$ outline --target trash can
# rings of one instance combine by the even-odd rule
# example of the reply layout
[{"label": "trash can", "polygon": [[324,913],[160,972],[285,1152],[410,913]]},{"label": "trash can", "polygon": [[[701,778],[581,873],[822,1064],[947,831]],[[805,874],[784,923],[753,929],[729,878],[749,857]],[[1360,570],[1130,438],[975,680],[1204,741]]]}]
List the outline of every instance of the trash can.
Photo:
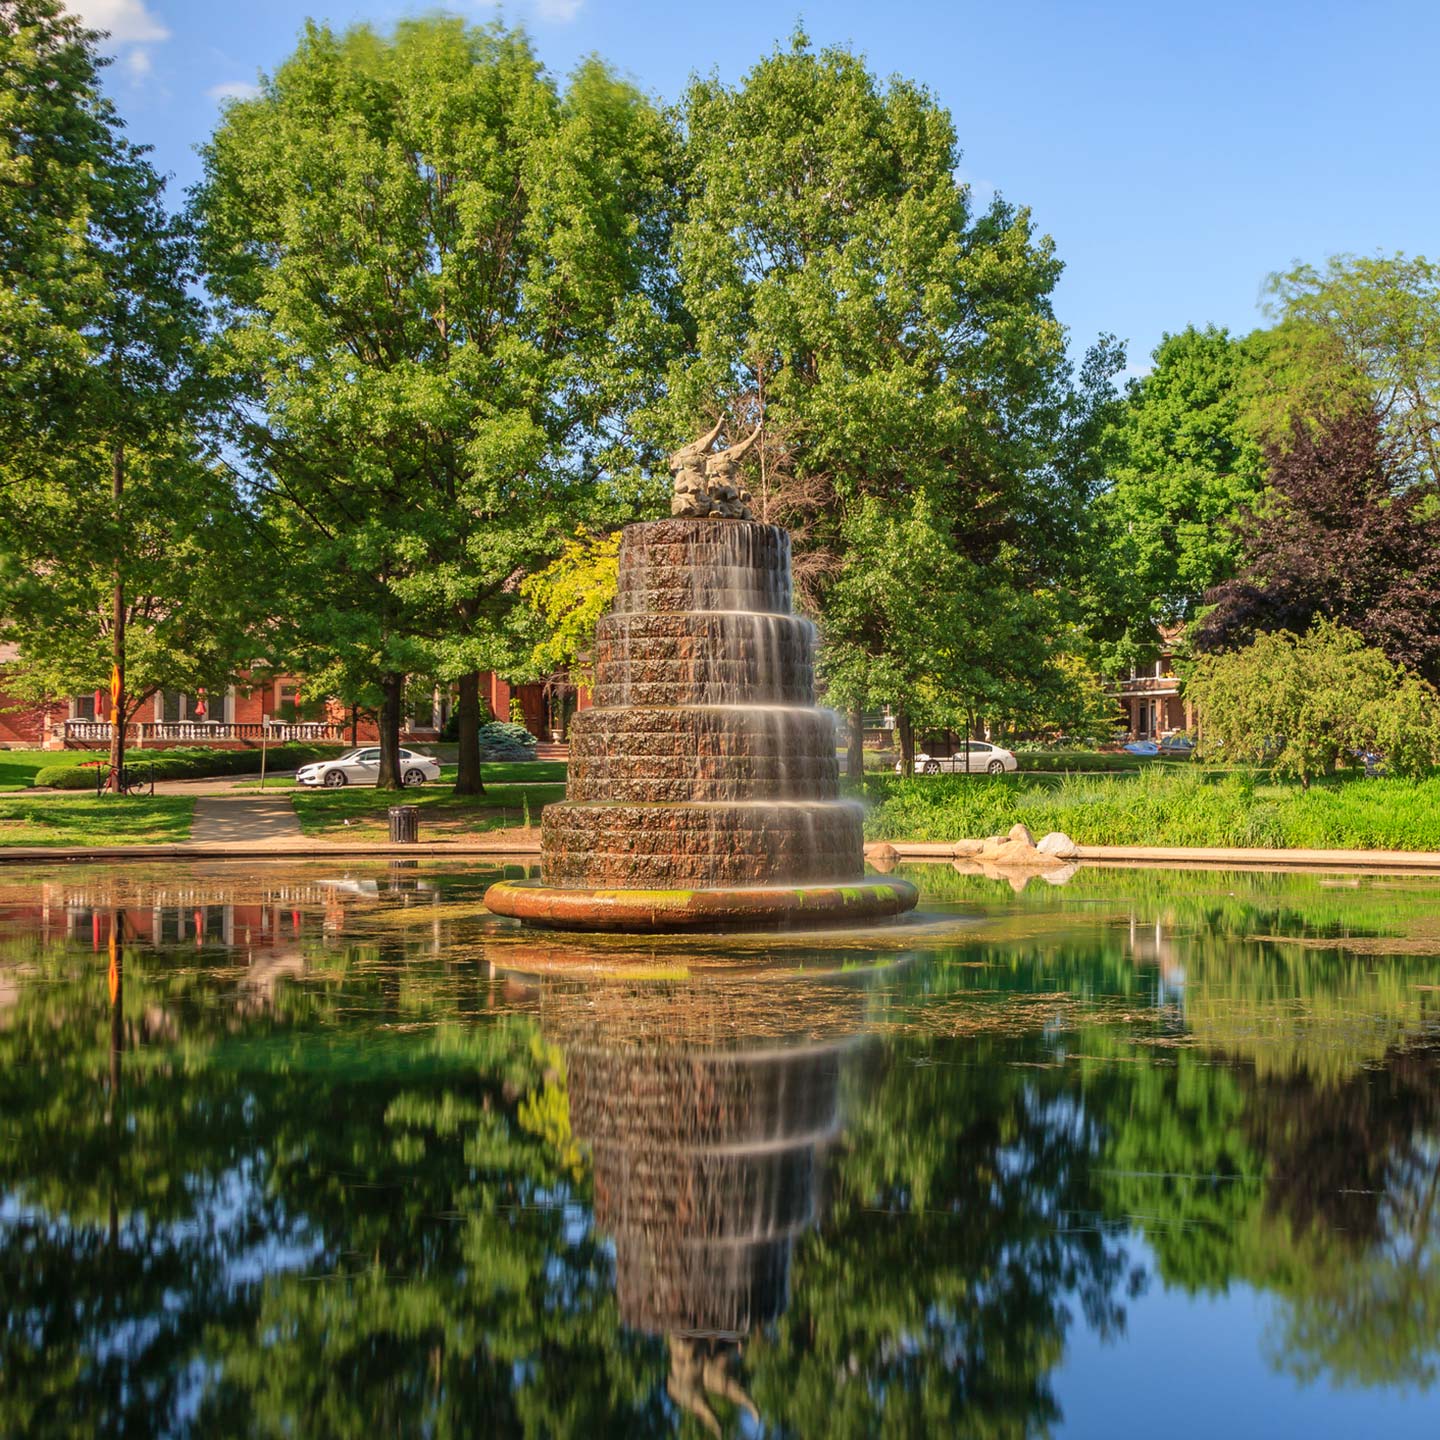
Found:
[{"label": "trash can", "polygon": [[414,844],[418,842],[418,806],[395,806],[389,808],[388,813],[390,842],[396,844]]}]

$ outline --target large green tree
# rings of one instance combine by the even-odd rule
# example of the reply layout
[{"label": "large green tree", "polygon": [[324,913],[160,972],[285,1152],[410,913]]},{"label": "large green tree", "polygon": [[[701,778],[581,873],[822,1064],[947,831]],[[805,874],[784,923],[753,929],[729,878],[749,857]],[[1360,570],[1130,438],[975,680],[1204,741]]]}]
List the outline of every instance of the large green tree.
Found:
[{"label": "large green tree", "polygon": [[664,257],[673,140],[655,108],[596,61],[583,63],[562,95],[519,32],[431,17],[402,23],[387,37],[361,25],[341,35],[315,24],[255,99],[232,105],[205,153],[206,179],[197,196],[228,366],[245,391],[234,433],[297,574],[295,628],[307,657],[363,673],[383,696],[381,784],[394,785],[404,674],[414,671],[460,682],[461,790],[479,789],[478,672],[517,659],[515,576],[542,563],[579,520],[603,518],[622,504],[635,462],[614,421],[634,404],[668,341]]},{"label": "large green tree", "polygon": [[[25,656],[24,686],[31,692],[111,687],[114,719],[111,759],[116,785],[124,757],[125,723],[156,684],[192,681],[202,671],[215,683],[232,669],[238,656],[220,653],[228,586],[212,586],[214,633],[198,637],[199,612],[179,615],[232,559],[238,545],[232,494],[197,449],[193,434],[205,393],[197,369],[201,314],[192,294],[192,248],[186,227],[164,209],[162,182],[141,148],[124,139],[120,120],[101,90],[97,37],[51,0],[5,0],[0,7],[0,375],[0,636],[19,643]],[[130,683],[131,626],[139,672]]]},{"label": "large green tree", "polygon": [[1108,480],[1088,519],[1097,578],[1087,589],[1094,598],[1092,622],[1113,660],[1135,660],[1154,645],[1154,625],[1192,620],[1206,592],[1234,574],[1241,557],[1241,538],[1230,521],[1262,492],[1264,473],[1260,446],[1246,422],[1250,345],[1213,326],[1166,335],[1154,353],[1152,371],[1133,383],[1105,438]]},{"label": "large green tree", "polygon": [[[970,566],[999,567],[1018,590],[1055,579],[1075,528],[1077,474],[1063,442],[1077,424],[1063,332],[1049,299],[1060,268],[1049,239],[1035,235],[1029,213],[998,200],[980,214],[955,174],[960,155],[951,116],[925,89],[899,78],[882,84],[856,55],[838,48],[814,52],[802,34],[762,59],[737,86],[699,78],[681,104],[686,140],[683,220],[675,229],[674,262],[693,331],[689,350],[670,367],[664,399],[645,416],[646,434],[672,445],[726,410],[737,433],[763,416],[766,439],[748,457],[758,517],[792,528],[800,593],[835,645],[881,644],[895,627],[851,602],[832,611],[829,596],[875,528],[858,517],[868,501],[907,516],[913,496],[926,495],[927,526]],[[936,576],[915,597],[942,626],[959,598]],[[853,704],[865,698],[836,674],[834,698]],[[905,668],[881,648],[871,654],[877,671]]]},{"label": "large green tree", "polygon": [[1323,268],[1305,264],[1270,277],[1269,290],[1278,322],[1269,347],[1273,379],[1256,393],[1257,415],[1269,440],[1285,445],[1297,415],[1333,415],[1337,408],[1372,407],[1381,420],[1385,465],[1408,483],[1440,484],[1440,266],[1424,258],[1396,255],[1332,256]]}]

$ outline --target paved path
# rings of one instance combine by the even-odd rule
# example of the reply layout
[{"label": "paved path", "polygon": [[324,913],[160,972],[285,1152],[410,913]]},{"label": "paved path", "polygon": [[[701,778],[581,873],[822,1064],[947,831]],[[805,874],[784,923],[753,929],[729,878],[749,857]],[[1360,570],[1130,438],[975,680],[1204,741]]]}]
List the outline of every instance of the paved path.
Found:
[{"label": "paved path", "polygon": [[295,792],[293,773],[283,774],[272,773],[267,779],[265,792],[257,789],[259,777],[254,774],[240,774],[235,776],[188,779],[157,780],[154,785],[156,795],[225,795],[239,790],[244,793],[288,795]]},{"label": "paved path", "polygon": [[284,845],[304,838],[288,794],[228,793],[196,796],[190,842],[197,845]]}]

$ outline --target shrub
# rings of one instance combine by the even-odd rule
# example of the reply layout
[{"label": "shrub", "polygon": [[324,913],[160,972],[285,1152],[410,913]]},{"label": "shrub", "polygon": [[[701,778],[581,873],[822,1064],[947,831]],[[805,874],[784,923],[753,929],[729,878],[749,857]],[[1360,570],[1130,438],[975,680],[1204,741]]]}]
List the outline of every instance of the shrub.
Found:
[{"label": "shrub", "polygon": [[1285,631],[1261,634],[1241,650],[1203,655],[1193,662],[1185,686],[1199,713],[1207,746],[1222,747],[1226,757],[1256,760],[1308,783],[1311,777],[1333,773],[1340,764],[1352,765],[1357,754],[1378,750],[1385,754],[1391,774],[1421,777],[1440,761],[1440,702],[1431,686],[1391,662],[1380,650],[1366,647],[1359,634],[1319,619],[1305,635],[1297,637]]},{"label": "shrub", "polygon": [[72,790],[95,788],[97,772],[95,768],[83,769],[73,764],[48,766],[36,772],[31,782],[33,786]]},{"label": "shrub", "polygon": [[1019,769],[1024,772],[1106,771],[1113,772],[1136,771],[1144,763],[1129,754],[1078,750],[1030,750],[1015,752]]},{"label": "shrub", "polygon": [[537,740],[522,724],[515,721],[505,722],[493,721],[479,728],[481,761],[506,761],[535,759]]},{"label": "shrub", "polygon": [[[152,775],[157,780],[204,778],[240,774],[258,774],[261,767],[261,752],[259,748],[228,750],[203,747],[177,747],[172,749],[127,751],[127,765],[148,777]],[[92,788],[96,785],[96,768],[84,768],[74,757],[37,771],[32,782],[33,786],[72,790]],[[309,761],[339,754],[335,746],[305,743],[288,743],[267,748],[266,769],[275,772],[293,769]],[[107,758],[97,752],[96,758],[104,765]]]}]

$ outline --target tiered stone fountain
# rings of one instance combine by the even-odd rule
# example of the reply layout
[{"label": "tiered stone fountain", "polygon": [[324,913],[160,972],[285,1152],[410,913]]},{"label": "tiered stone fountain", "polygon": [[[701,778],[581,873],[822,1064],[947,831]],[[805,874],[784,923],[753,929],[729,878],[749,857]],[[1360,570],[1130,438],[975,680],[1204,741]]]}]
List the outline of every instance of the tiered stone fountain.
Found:
[{"label": "tiered stone fountain", "polygon": [[[741,446],[709,459],[709,493],[676,493],[677,518],[626,527],[620,548],[617,602],[596,631],[594,705],[571,722],[568,798],[543,812],[541,881],[497,883],[484,898],[490,910],[554,928],[629,931],[835,924],[894,916],[914,906],[916,889],[903,880],[864,880],[861,806],[840,799],[834,719],[814,705],[814,626],[792,614],[789,533],[749,519],[744,490],[726,482],[720,462]],[[694,460],[693,446],[674,460]]]}]

